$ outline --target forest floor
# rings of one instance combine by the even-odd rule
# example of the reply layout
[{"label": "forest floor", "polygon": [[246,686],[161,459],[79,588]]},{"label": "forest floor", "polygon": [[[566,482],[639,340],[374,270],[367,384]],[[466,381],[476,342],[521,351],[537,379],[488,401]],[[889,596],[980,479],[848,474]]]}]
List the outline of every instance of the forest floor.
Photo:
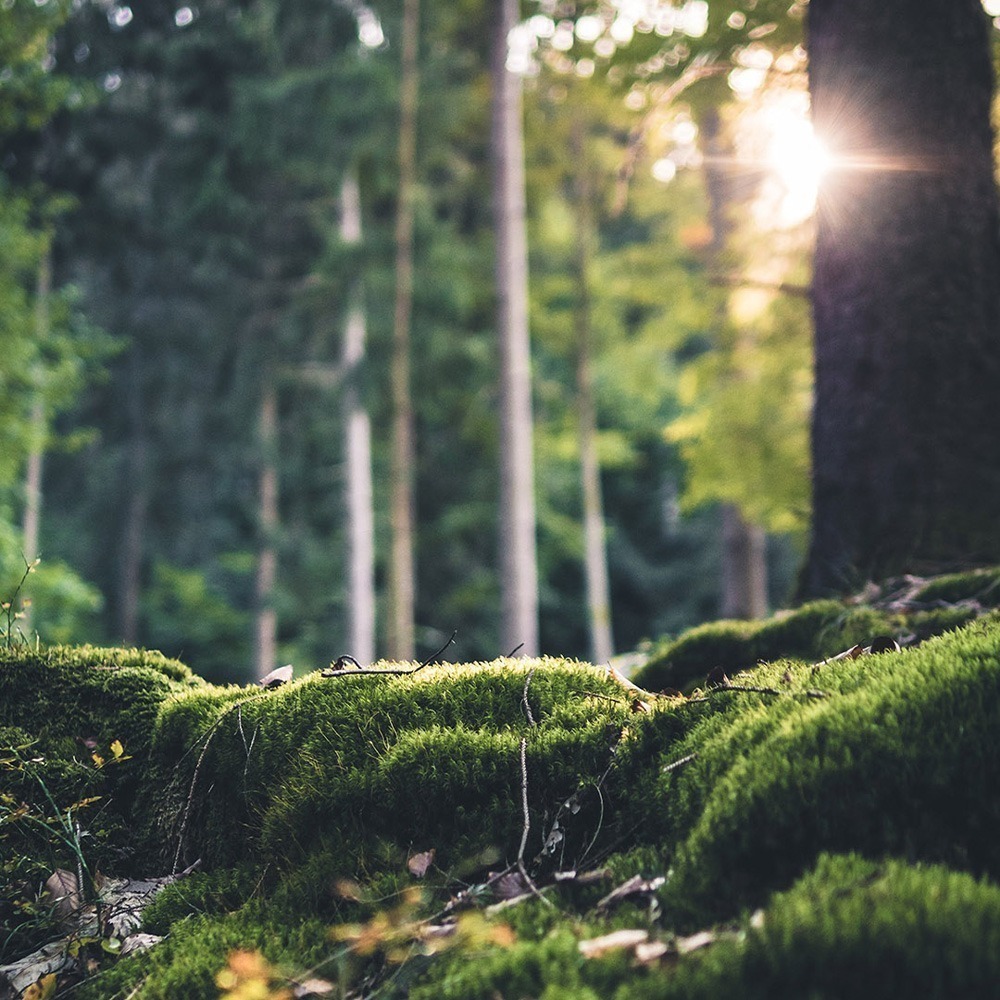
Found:
[{"label": "forest floor", "polygon": [[339,664],[269,688],[210,685],[176,661],[145,651],[8,645],[0,656],[0,998],[260,998],[327,997],[500,998],[996,997],[1000,967],[1000,570],[928,579],[896,579],[848,600],[814,602],[763,622],[716,622],[659,645],[631,681],[608,668],[553,657],[464,664]]}]

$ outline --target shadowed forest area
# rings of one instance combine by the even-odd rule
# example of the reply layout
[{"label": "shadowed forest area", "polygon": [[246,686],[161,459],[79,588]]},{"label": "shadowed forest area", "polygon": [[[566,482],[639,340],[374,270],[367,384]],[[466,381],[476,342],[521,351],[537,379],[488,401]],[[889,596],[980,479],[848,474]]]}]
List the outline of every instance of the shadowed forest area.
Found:
[{"label": "shadowed forest area", "polygon": [[1000,226],[994,129],[1000,14],[998,0],[232,0],[0,0],[0,1000],[392,998],[994,997],[1000,969],[996,780],[1000,777]]}]

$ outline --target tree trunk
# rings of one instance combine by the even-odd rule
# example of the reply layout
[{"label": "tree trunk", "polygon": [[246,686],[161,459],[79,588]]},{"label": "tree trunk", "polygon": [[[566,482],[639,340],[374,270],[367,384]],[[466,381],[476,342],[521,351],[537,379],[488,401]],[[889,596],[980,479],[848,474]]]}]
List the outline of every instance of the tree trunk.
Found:
[{"label": "tree trunk", "polygon": [[[343,398],[346,467],[345,500],[347,522],[349,651],[360,663],[367,664],[375,660],[375,612],[374,527],[370,421],[357,384],[365,352],[366,328],[362,284],[358,279],[351,290],[345,326],[342,356],[345,388]],[[360,196],[356,174],[350,172],[344,175],[341,193],[341,237],[346,244],[357,245],[362,239]]]},{"label": "tree trunk", "polygon": [[128,647],[137,645],[139,638],[139,614],[146,526],[149,500],[149,453],[138,347],[134,345],[129,361],[130,376],[127,389],[130,429],[125,462],[127,471],[125,479],[128,491],[122,530],[122,548],[119,561],[118,631],[122,645]]},{"label": "tree trunk", "polygon": [[255,584],[254,663],[255,676],[259,679],[275,669],[277,650],[277,617],[274,605],[274,595],[277,573],[278,488],[277,455],[278,439],[277,399],[273,381],[269,379],[263,387],[259,420],[260,465],[258,491],[258,526],[260,538]]},{"label": "tree trunk", "polygon": [[1000,423],[1000,255],[990,107],[993,85],[987,20],[979,0],[812,0],[809,7],[810,81],[816,130],[840,162],[821,191],[814,273],[816,395],[813,422],[813,527],[809,557],[801,586],[805,595],[839,591],[864,581],[905,572],[926,572],[1000,561],[1000,466],[995,459]]},{"label": "tree trunk", "polygon": [[508,34],[518,21],[518,0],[497,0],[492,52],[491,154],[493,170],[493,202],[496,236],[497,329],[499,356],[500,432],[500,489],[499,536],[501,587],[501,648],[505,653],[519,647],[525,656],[538,655],[538,581],[536,556],[530,342],[529,338],[526,218],[521,79],[506,68]]},{"label": "tree trunk", "polygon": [[597,449],[597,431],[592,369],[591,296],[592,244],[594,233],[590,186],[588,182],[583,126],[577,111],[572,124],[571,137],[574,165],[574,211],[577,221],[574,325],[575,329],[578,442],[580,454],[584,523],[585,577],[592,658],[595,663],[605,663],[614,655],[609,584],[605,540],[605,525]]},{"label": "tree trunk", "polygon": [[723,532],[722,587],[721,617],[726,618],[751,619],[765,617],[768,608],[767,595],[766,536],[760,527],[747,523],[735,505],[725,503],[722,507]]},{"label": "tree trunk", "polygon": [[[732,504],[722,504],[722,553],[720,614],[726,618],[762,618],[767,612],[766,536],[762,529],[747,522],[738,507]],[[727,165],[734,161],[733,150],[724,137],[718,113],[711,109],[702,115],[699,125],[705,152],[705,180],[713,238],[710,246],[711,270],[718,272],[728,238],[733,228],[731,219],[733,178]],[[719,322],[726,322],[725,310],[721,309]]]},{"label": "tree trunk", "polygon": [[[33,564],[39,554],[40,521],[42,501],[42,481],[46,431],[45,411],[41,387],[36,385],[30,418],[30,440],[25,475],[22,546],[24,559],[29,565]],[[52,277],[50,252],[46,249],[39,262],[36,291],[35,330],[38,342],[44,345],[50,338],[50,316],[49,307]],[[26,636],[30,633],[32,616],[30,603],[23,608],[21,626]]]},{"label": "tree trunk", "polygon": [[392,410],[391,497],[391,555],[389,572],[390,610],[388,626],[388,654],[395,660],[411,660],[414,656],[414,605],[415,595],[413,541],[413,497],[414,455],[413,409],[410,387],[410,334],[413,288],[413,209],[416,179],[416,120],[418,93],[419,0],[404,0],[399,141],[399,184],[395,238],[396,260],[396,283],[391,371]]}]

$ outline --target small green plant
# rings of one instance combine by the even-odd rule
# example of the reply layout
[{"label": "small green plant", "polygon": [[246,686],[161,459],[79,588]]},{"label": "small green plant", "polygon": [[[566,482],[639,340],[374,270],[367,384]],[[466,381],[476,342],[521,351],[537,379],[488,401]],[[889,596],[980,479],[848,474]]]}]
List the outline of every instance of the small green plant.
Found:
[{"label": "small green plant", "polygon": [[0,604],[0,609],[4,622],[2,637],[8,650],[16,644],[15,632],[22,642],[27,639],[16,626],[17,622],[24,619],[26,615],[26,610],[30,605],[30,599],[25,598],[21,599],[21,606],[18,610],[18,599],[29,576],[33,573],[40,562],[40,557],[29,563],[22,555],[25,565],[24,571],[10,598]]}]

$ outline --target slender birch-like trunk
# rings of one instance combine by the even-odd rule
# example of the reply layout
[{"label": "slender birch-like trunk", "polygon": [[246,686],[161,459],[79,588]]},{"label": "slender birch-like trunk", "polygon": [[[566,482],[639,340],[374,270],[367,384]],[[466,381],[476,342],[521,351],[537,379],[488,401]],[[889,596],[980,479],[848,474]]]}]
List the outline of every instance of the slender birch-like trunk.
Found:
[{"label": "slender birch-like trunk", "polygon": [[526,656],[538,654],[538,584],[536,552],[530,345],[529,333],[526,216],[521,84],[519,76],[507,70],[507,38],[518,19],[518,0],[496,0],[496,19],[492,44],[492,88],[491,153],[493,168],[493,199],[496,235],[497,330],[499,354],[500,432],[500,495],[499,540],[501,584],[501,642],[504,653],[519,647]]},{"label": "slender birch-like trunk", "polygon": [[576,349],[576,401],[584,520],[585,574],[591,654],[595,663],[606,663],[614,654],[610,593],[605,537],[606,532],[597,448],[597,431],[592,366],[592,328],[591,289],[594,228],[582,122],[577,114],[572,125],[572,148],[575,167],[574,188],[575,214],[577,221],[576,257],[576,304],[574,317]]},{"label": "slender birch-like trunk", "polygon": [[403,0],[403,23],[399,140],[399,181],[395,235],[396,283],[391,366],[392,432],[391,465],[391,551],[389,575],[388,655],[395,660],[411,660],[415,652],[414,621],[415,586],[414,571],[413,486],[415,458],[412,400],[410,382],[410,351],[413,286],[413,221],[416,178],[416,119],[418,100],[419,0]]},{"label": "slender birch-like trunk", "polygon": [[[345,390],[343,396],[345,461],[345,502],[347,525],[348,578],[348,638],[350,653],[364,665],[375,660],[375,614],[374,525],[370,420],[357,385],[358,374],[365,355],[366,323],[361,282],[359,278],[351,289],[344,331],[342,358]],[[346,244],[357,245],[362,239],[362,220],[359,188],[356,174],[350,170],[343,178],[341,193],[341,238]]]},{"label": "slender birch-like trunk", "polygon": [[277,648],[277,616],[274,604],[274,594],[277,575],[278,483],[277,459],[278,433],[277,396],[273,381],[269,379],[263,387],[259,417],[260,464],[258,486],[258,527],[260,538],[255,582],[254,665],[255,676],[259,679],[275,669]]}]

